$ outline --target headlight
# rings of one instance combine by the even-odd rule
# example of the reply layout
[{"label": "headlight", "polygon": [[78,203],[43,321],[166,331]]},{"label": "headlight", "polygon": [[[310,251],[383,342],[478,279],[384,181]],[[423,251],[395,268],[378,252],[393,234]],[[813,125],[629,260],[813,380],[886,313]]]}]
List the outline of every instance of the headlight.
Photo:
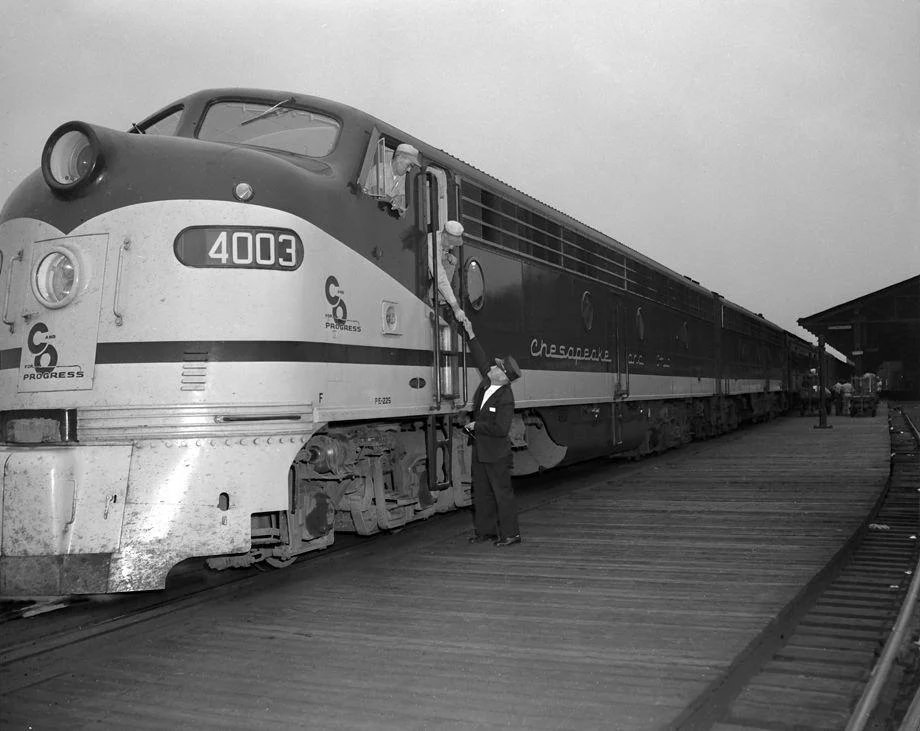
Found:
[{"label": "headlight", "polygon": [[46,306],[53,309],[65,306],[75,298],[80,278],[80,268],[76,257],[70,252],[62,248],[56,248],[44,257],[37,265],[32,280],[33,292],[40,301]]},{"label": "headlight", "polygon": [[71,191],[87,183],[95,177],[102,168],[102,156],[98,139],[90,127],[80,122],[69,122],[60,127],[52,133],[45,145],[42,156],[42,171],[47,184],[54,189],[62,191]]}]

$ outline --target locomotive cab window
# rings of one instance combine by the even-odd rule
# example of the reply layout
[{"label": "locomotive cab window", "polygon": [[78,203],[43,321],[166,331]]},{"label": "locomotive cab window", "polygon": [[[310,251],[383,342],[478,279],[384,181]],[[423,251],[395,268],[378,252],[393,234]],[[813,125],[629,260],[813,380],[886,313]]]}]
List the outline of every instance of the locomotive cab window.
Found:
[{"label": "locomotive cab window", "polygon": [[414,146],[387,139],[375,128],[372,134],[357,181],[358,186],[365,195],[377,200],[381,204],[381,208],[399,217],[405,214],[409,205],[409,175],[421,166],[420,154]]},{"label": "locomotive cab window", "polygon": [[198,131],[198,138],[203,140],[250,145],[314,158],[325,157],[333,151],[337,142],[341,126],[338,121],[325,115],[297,108],[291,98],[275,104],[235,101],[216,102],[209,107]]}]

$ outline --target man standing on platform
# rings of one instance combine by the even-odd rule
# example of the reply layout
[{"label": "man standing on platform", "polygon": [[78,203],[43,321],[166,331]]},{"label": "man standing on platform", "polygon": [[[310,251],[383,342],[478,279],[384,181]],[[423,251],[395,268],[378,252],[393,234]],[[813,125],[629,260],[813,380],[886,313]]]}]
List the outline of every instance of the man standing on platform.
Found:
[{"label": "man standing on platform", "polygon": [[469,320],[463,323],[467,333],[472,358],[483,379],[475,391],[473,402],[472,419],[464,428],[472,438],[472,494],[475,532],[469,539],[470,544],[492,540],[499,548],[521,543],[516,504],[511,479],[512,454],[509,433],[514,413],[514,397],[510,384],[520,376],[521,372],[516,362],[510,355],[490,361],[476,338]]}]

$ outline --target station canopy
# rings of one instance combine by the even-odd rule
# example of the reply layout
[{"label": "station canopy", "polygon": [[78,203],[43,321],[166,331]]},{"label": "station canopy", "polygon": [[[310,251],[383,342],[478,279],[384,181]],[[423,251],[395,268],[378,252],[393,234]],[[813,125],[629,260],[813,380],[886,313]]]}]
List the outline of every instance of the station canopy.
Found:
[{"label": "station canopy", "polygon": [[906,280],[798,320],[798,324],[853,361],[855,374],[871,372],[881,375],[892,391],[904,392],[907,397],[920,398],[920,274]]}]

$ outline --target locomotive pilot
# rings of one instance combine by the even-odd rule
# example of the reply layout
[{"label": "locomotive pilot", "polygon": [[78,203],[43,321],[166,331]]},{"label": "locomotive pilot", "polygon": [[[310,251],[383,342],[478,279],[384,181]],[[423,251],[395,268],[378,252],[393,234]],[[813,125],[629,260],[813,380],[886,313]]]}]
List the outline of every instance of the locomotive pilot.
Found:
[{"label": "locomotive pilot", "polygon": [[363,188],[364,192],[379,199],[388,204],[391,210],[401,217],[407,211],[406,193],[405,186],[407,173],[411,167],[420,165],[420,155],[418,150],[410,144],[399,144],[391,158],[386,158],[379,164],[371,168],[365,181]]}]

